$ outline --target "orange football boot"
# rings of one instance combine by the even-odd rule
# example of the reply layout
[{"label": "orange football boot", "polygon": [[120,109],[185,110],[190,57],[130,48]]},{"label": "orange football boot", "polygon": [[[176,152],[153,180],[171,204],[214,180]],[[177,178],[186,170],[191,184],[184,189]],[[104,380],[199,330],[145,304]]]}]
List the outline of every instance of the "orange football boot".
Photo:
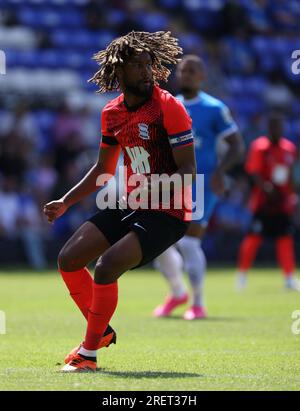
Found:
[{"label": "orange football boot", "polygon": [[76,354],[70,362],[64,366],[61,370],[61,372],[95,372],[97,367],[97,363],[94,361],[88,360],[77,354]]},{"label": "orange football boot", "polygon": [[[115,330],[109,325],[104,333],[102,338],[99,344],[98,349],[105,347],[109,347],[109,345],[114,344],[116,344],[117,336]],[[83,343],[82,343],[78,346],[77,346],[73,349],[71,351],[65,358],[64,362],[67,364],[76,356]]]}]

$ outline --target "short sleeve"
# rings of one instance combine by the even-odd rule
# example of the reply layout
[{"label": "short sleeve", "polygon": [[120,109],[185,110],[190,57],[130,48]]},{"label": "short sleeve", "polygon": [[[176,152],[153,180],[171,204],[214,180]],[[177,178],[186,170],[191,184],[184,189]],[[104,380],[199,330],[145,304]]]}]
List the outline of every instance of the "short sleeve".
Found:
[{"label": "short sleeve", "polygon": [[101,140],[100,147],[107,147],[119,144],[115,137],[114,138],[113,132],[109,130],[108,125],[107,119],[109,111],[104,108],[102,112],[101,119]]},{"label": "short sleeve", "polygon": [[245,166],[245,170],[250,174],[259,174],[262,172],[263,166],[263,150],[262,150],[257,146],[256,142],[253,142],[250,147],[247,157]]},{"label": "short sleeve", "polygon": [[215,117],[215,125],[214,123],[217,139],[221,139],[226,137],[238,131],[238,127],[233,119],[229,109],[228,108],[224,103],[216,108]]},{"label": "short sleeve", "polygon": [[181,146],[185,146],[193,144],[192,125],[192,121],[185,108],[181,102],[174,97],[170,95],[168,95],[162,106],[164,119],[163,120],[164,128],[166,129],[171,147],[173,148]]}]

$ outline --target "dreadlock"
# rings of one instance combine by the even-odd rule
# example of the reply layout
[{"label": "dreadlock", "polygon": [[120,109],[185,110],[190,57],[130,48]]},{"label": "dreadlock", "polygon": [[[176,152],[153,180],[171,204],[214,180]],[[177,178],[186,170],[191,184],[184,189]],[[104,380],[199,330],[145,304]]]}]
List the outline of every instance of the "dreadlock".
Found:
[{"label": "dreadlock", "polygon": [[118,38],[114,40],[108,45],[106,49],[94,54],[93,58],[101,67],[89,81],[95,83],[99,88],[98,93],[115,90],[118,90],[120,85],[116,75],[116,67],[124,63],[128,57],[135,53],[139,53],[145,51],[150,53],[153,63],[153,78],[155,82],[162,81],[166,82],[171,72],[166,66],[166,64],[176,64],[180,60],[175,57],[179,54],[182,54],[182,48],[178,46],[178,40],[171,36],[170,32],[159,31],[154,33],[144,32],[138,32],[132,31],[126,35]]}]

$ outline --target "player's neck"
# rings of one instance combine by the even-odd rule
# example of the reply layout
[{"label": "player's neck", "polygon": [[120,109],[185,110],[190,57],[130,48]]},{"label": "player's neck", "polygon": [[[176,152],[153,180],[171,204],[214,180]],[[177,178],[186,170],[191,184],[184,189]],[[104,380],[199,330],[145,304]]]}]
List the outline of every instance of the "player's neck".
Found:
[{"label": "player's neck", "polygon": [[185,100],[191,100],[197,98],[199,94],[199,90],[195,91],[194,90],[192,91],[186,91],[182,92],[182,94]]},{"label": "player's neck", "polygon": [[143,105],[149,98],[149,96],[145,97],[146,96],[137,96],[129,92],[123,92],[124,96],[124,103],[126,107],[126,108],[135,110],[134,109],[139,107]]},{"label": "player's neck", "polygon": [[281,140],[280,136],[279,138],[275,137],[277,138],[270,138],[271,144],[274,146],[278,146],[280,142],[280,138]]}]

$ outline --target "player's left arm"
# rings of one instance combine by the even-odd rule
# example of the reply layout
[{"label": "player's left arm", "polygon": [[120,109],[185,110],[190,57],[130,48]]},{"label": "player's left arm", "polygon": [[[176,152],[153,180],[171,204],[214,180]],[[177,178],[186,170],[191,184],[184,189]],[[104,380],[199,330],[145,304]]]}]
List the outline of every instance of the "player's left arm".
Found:
[{"label": "player's left arm", "polygon": [[232,118],[229,109],[224,105],[217,111],[216,122],[216,127],[218,135],[217,138],[222,140],[226,147],[226,151],[212,175],[211,184],[213,191],[218,195],[222,195],[225,189],[224,180],[224,174],[234,166],[242,162],[245,154],[245,147],[243,139],[236,124]]},{"label": "player's left arm", "polygon": [[178,168],[176,172],[176,174],[180,175],[182,179],[182,181],[184,181],[184,177],[185,175],[189,175],[191,176],[191,180],[195,180],[196,170],[196,165],[194,145],[195,144],[191,144],[186,146],[178,148],[173,148],[172,151],[173,157],[176,164]]},{"label": "player's left arm", "polygon": [[298,195],[300,194],[299,190],[299,186],[297,176],[297,163],[299,162],[300,158],[300,153],[297,149],[296,146],[294,146],[292,151],[293,163],[292,162],[289,178],[289,182],[292,189]]},{"label": "player's left arm", "polygon": [[238,131],[229,135],[223,139],[224,143],[228,146],[228,148],[225,154],[218,165],[217,169],[220,173],[224,174],[234,166],[242,162],[244,158],[245,150],[245,146],[242,137]]},{"label": "player's left arm", "polygon": [[192,121],[185,108],[181,102],[169,94],[163,106],[164,120],[164,126],[167,131],[169,140],[172,150],[173,158],[177,167],[176,174],[180,176],[183,182],[184,176],[189,175],[191,176],[191,180],[195,178],[196,172],[196,164],[193,138],[192,131]]}]

